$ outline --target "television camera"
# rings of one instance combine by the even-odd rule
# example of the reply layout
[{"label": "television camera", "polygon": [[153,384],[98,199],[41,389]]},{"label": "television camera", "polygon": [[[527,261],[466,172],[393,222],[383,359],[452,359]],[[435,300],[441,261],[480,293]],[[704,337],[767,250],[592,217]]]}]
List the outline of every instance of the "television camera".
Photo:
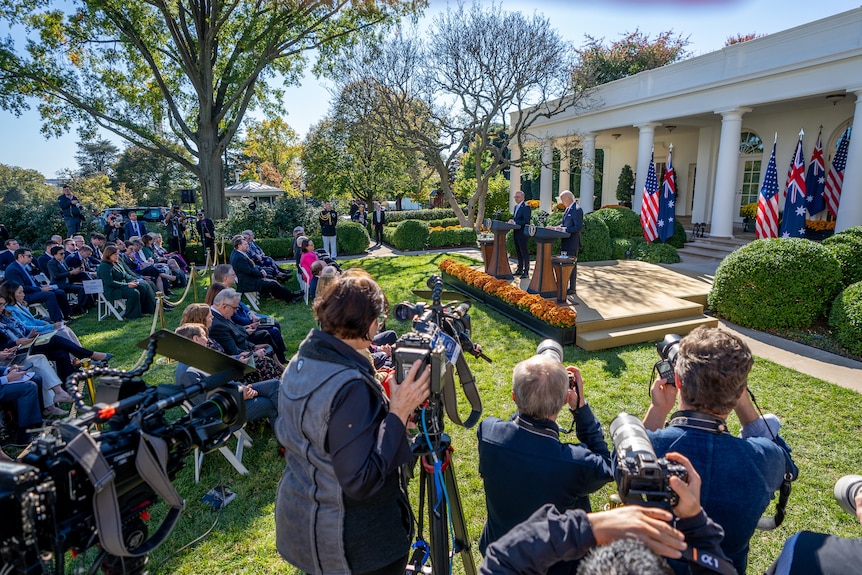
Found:
[{"label": "television camera", "polygon": [[[421,360],[424,369],[431,369],[429,398],[414,417],[419,431],[412,443],[413,452],[420,462],[419,479],[419,510],[417,514],[417,540],[407,570],[423,572],[425,562],[430,558],[432,573],[451,573],[451,557],[460,552],[466,575],[475,575],[476,571],[451,458],[451,439],[444,431],[443,408],[452,421],[469,428],[477,423],[481,414],[481,402],[472,373],[465,359],[465,353],[492,362],[471,339],[470,303],[465,301],[442,304],[443,282],[439,276],[433,275],[426,281],[432,304],[401,302],[394,308],[395,317],[401,321],[413,320],[412,330],[399,338],[393,348],[392,355],[396,380],[400,383],[417,360]],[[457,407],[454,377],[456,373],[472,410],[468,418],[462,422]],[[427,502],[430,545],[424,541],[424,507]],[[453,553],[449,553],[450,528],[453,535]],[[421,296],[426,293],[414,292]]]},{"label": "television camera", "polygon": [[[138,343],[148,351],[140,368],[126,372],[99,367],[70,377],[80,416],[55,422],[41,431],[21,462],[0,463],[0,513],[7,519],[0,524],[0,558],[5,566],[2,573],[65,573],[65,552],[81,554],[93,547],[99,549],[89,573],[101,568],[104,573],[143,573],[149,553],[169,536],[185,504],[170,482],[185,465],[185,457],[196,448],[206,452],[222,446],[245,422],[245,401],[233,379],[239,379],[247,368],[237,361],[163,330]],[[151,366],[158,347],[159,352],[214,374],[198,384],[186,387],[166,384],[150,387],[140,378]],[[171,507],[152,537],[145,522],[148,509],[161,497]],[[94,406],[86,406],[77,390],[87,378],[99,379]],[[185,415],[169,423],[165,411],[186,403],[189,407]]]}]

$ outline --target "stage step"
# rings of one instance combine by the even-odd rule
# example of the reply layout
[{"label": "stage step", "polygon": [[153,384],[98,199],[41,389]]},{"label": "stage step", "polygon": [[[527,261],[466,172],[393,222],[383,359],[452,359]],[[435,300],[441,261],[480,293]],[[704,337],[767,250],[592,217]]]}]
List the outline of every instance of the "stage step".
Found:
[{"label": "stage step", "polygon": [[[596,331],[605,331],[624,328],[634,325],[643,325],[666,322],[674,320],[678,321],[702,315],[704,307],[703,303],[688,301],[683,297],[669,298],[658,295],[653,299],[654,303],[663,303],[659,307],[651,308],[644,306],[643,311],[634,311],[630,309],[621,307],[607,311],[600,317],[592,319],[592,321],[579,321],[577,328],[579,334],[584,334]],[[578,317],[584,318],[586,314]]]},{"label": "stage step", "polygon": [[702,325],[715,328],[718,324],[718,320],[712,317],[701,315],[696,317],[630,325],[585,332],[578,328],[576,339],[576,345],[584,350],[593,351],[607,349],[631,344],[662,340],[665,335],[672,333],[683,335]]}]

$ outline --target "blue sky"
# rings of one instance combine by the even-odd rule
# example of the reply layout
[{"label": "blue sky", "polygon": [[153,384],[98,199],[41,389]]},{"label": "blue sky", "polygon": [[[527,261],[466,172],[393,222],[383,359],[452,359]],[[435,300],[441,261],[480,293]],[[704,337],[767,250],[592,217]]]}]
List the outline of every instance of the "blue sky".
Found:
[{"label": "blue sky", "polygon": [[[689,49],[695,56],[720,49],[728,37],[748,33],[767,34],[790,28],[828,16],[860,7],[860,0],[833,0],[822,4],[798,0],[574,0],[503,0],[499,2],[505,10],[544,14],[561,35],[576,47],[583,46],[585,34],[610,41],[636,28],[653,36],[667,29],[690,37]],[[75,158],[77,135],[73,132],[61,138],[47,140],[41,135],[38,113],[30,112],[18,118],[0,109],[0,163],[38,170],[47,178],[54,178],[59,170],[76,167]],[[286,93],[287,122],[302,136],[326,114],[330,97],[325,81],[319,81],[308,73],[300,87],[290,87]],[[446,0],[430,0],[425,20],[446,8]]]}]

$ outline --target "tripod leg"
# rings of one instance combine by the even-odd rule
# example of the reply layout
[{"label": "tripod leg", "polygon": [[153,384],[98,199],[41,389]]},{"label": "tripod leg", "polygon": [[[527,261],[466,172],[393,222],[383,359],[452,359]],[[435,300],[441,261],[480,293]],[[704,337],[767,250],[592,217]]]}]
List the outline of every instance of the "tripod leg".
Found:
[{"label": "tripod leg", "polygon": [[455,540],[454,547],[454,552],[461,554],[465,575],[476,575],[476,568],[470,545],[470,541],[462,508],[462,505],[454,471],[454,461],[450,461],[449,465],[444,472],[444,478],[449,499],[449,503]]},{"label": "tripod leg", "polygon": [[432,572],[437,575],[447,575],[450,571],[449,542],[448,509],[444,494],[433,473],[427,475],[428,479],[428,504],[430,547],[430,553]]}]

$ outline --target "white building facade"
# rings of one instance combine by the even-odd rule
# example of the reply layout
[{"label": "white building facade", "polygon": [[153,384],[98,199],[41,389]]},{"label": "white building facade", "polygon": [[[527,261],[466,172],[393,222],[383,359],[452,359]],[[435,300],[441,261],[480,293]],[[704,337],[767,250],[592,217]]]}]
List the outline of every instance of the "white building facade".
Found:
[{"label": "white building facade", "polygon": [[[621,169],[628,163],[636,174],[634,209],[638,213],[652,150],[657,162],[665,162],[671,143],[677,188],[676,215],[690,216],[692,221],[709,223],[713,237],[732,237],[734,223],[741,221],[740,206],[757,200],[774,140],[777,133],[777,162],[783,210],[784,184],[800,130],[805,132],[803,148],[807,166],[821,129],[826,171],[830,166],[842,134],[851,126],[852,131],[836,227],[837,231],[862,224],[862,7],[791,29],[746,42],[600,86],[577,108],[550,119],[541,119],[533,125],[530,139],[542,149],[541,208],[548,211],[557,193],[568,187],[569,150],[579,148],[582,154],[580,204],[585,211],[592,210],[594,195],[600,195],[601,205],[616,204],[616,186]],[[594,189],[595,149],[604,151],[602,189]],[[553,148],[561,151],[559,190],[551,190]],[[511,197],[520,185],[520,170],[511,168]]]}]

